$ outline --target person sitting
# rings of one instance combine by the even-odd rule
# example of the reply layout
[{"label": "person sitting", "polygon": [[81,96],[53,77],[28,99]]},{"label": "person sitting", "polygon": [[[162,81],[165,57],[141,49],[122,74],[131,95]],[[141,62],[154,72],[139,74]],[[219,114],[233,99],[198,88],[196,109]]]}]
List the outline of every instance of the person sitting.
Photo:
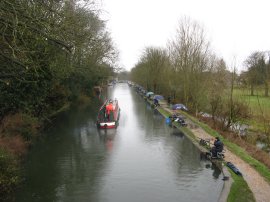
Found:
[{"label": "person sitting", "polygon": [[157,106],[159,106],[159,102],[158,99],[155,98],[153,101],[154,101],[154,105]]},{"label": "person sitting", "polygon": [[223,144],[219,138],[220,137],[216,137],[214,141],[214,145],[211,149],[212,157],[217,157],[217,153],[220,152],[224,151],[223,150]]}]

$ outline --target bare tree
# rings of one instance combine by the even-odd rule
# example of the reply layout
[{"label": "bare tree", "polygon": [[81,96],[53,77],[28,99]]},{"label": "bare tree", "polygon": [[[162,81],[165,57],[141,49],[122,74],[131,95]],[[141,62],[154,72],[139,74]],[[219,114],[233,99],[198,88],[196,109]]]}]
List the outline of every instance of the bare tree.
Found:
[{"label": "bare tree", "polygon": [[205,78],[207,70],[209,71],[210,56],[209,43],[206,39],[203,28],[197,23],[192,21],[187,18],[185,18],[180,21],[179,25],[175,39],[169,42],[169,47],[171,60],[175,70],[177,77],[175,81],[179,87],[182,99],[186,105],[191,104],[191,107],[195,109],[196,113],[199,110],[201,102],[200,101],[205,98],[205,94],[207,79]]},{"label": "bare tree", "polygon": [[138,64],[132,70],[132,76],[133,80],[146,87],[147,90],[151,90],[157,93],[161,93],[161,88],[165,89],[167,84],[166,81],[168,80],[167,71],[169,64],[169,60],[168,55],[166,50],[161,48],[147,47],[142,54],[142,55]]}]

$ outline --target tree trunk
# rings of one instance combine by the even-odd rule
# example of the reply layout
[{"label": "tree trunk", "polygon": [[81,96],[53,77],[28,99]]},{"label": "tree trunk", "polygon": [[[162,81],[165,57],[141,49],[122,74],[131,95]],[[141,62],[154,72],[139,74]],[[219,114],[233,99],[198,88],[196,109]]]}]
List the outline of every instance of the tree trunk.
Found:
[{"label": "tree trunk", "polygon": [[154,93],[157,93],[157,85],[158,84],[154,83],[153,87],[154,91],[153,89]]},{"label": "tree trunk", "polygon": [[266,82],[265,80],[265,96],[268,97],[269,96],[268,93],[269,89],[267,80]]},{"label": "tree trunk", "polygon": [[254,96],[254,87],[252,83],[251,86],[251,96]]}]

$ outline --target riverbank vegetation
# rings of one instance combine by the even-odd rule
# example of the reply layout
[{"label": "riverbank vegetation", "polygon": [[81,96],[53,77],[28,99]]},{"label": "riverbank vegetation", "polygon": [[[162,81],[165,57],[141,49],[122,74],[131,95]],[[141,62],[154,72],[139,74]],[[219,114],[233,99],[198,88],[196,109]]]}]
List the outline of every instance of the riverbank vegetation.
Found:
[{"label": "riverbank vegetation", "polygon": [[93,87],[102,84],[114,71],[114,65],[118,55],[104,21],[100,17],[100,10],[94,1],[84,0],[63,1],[1,0],[0,5],[0,77],[0,145],[1,149],[0,158],[1,173],[0,178],[0,197],[10,192],[19,181],[17,169],[19,159],[26,151],[32,140],[36,137],[44,122],[48,121],[59,112],[68,108],[69,104],[77,100],[81,103],[87,97],[91,96]]},{"label": "riverbank vegetation", "polygon": [[[235,64],[228,66],[223,59],[218,57],[211,48],[210,42],[207,39],[203,29],[198,23],[184,17],[180,22],[174,38],[169,41],[166,48],[160,47],[146,47],[138,62],[131,72],[131,79],[149,91],[153,91],[156,94],[161,94],[172,98],[172,103],[182,103],[189,107],[189,113],[206,123],[214,129],[217,130],[228,139],[241,147],[255,158],[265,164],[269,171],[270,166],[269,161],[270,157],[267,150],[263,151],[259,150],[256,146],[257,141],[263,141],[264,144],[269,145],[270,133],[269,134],[270,118],[266,109],[268,108],[270,101],[268,97],[268,89],[270,64],[268,52],[254,52],[246,59],[245,64],[247,71],[237,74],[237,68]],[[263,94],[256,95],[254,90],[260,86],[263,87]],[[239,92],[248,92],[251,94],[242,94]]]}]

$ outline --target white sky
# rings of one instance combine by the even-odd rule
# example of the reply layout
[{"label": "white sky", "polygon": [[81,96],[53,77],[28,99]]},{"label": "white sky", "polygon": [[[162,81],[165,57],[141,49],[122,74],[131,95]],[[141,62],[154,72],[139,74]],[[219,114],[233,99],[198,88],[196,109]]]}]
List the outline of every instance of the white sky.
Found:
[{"label": "white sky", "polygon": [[180,19],[185,16],[197,21],[204,29],[211,44],[212,48],[217,55],[224,58],[228,66],[236,65],[239,70],[243,69],[242,64],[245,59],[254,51],[263,51],[270,50],[270,0],[101,0],[104,17],[107,21],[107,26],[117,47],[120,52],[120,65],[128,71],[135,66],[145,47],[149,46],[160,47],[166,47],[167,42],[175,36],[178,24]]}]

